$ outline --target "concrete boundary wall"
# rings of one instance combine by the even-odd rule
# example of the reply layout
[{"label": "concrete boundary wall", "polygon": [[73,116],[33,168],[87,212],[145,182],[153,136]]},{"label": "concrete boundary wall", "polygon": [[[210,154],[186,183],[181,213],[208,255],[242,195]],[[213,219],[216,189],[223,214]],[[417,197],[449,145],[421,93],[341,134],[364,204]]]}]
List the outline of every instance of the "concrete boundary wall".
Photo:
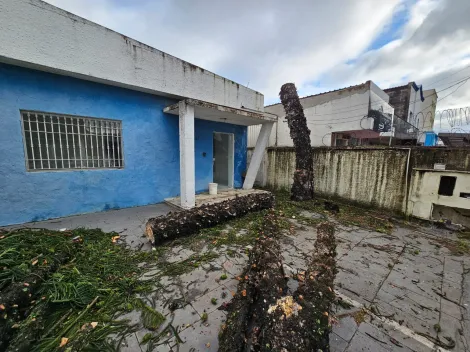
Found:
[{"label": "concrete boundary wall", "polygon": [[[408,156],[408,150],[404,149],[346,149],[314,148],[313,152],[315,171],[315,191],[319,194],[341,198],[371,206],[389,209],[399,212],[404,211],[406,188],[406,167]],[[292,183],[295,166],[295,154],[292,148],[269,148],[267,152],[267,167],[266,186],[276,189],[289,188]]]},{"label": "concrete boundary wall", "polygon": [[[352,149],[338,148],[313,148],[315,175],[315,190],[318,194],[335,197],[369,206],[377,207],[403,213],[412,209],[406,209],[407,195],[413,182],[413,170],[417,168],[427,168],[432,169],[435,163],[446,164],[447,170],[464,171],[470,171],[470,149],[460,148],[439,148],[414,147],[410,148],[356,148]],[[282,148],[268,148],[256,180],[258,185],[275,189],[289,189],[292,183],[295,166],[295,156],[294,149],[289,147]],[[438,183],[429,186],[437,191]],[[248,161],[252,150],[248,149]]]}]

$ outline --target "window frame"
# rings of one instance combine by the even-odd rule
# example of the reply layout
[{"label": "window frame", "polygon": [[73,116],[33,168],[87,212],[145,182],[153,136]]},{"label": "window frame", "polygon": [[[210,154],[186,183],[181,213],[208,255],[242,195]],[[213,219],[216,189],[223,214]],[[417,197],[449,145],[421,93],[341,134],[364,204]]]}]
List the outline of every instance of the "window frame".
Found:
[{"label": "window frame", "polygon": [[[25,166],[26,172],[58,172],[85,171],[97,170],[101,171],[106,170],[121,170],[125,169],[124,146],[124,139],[123,133],[124,125],[122,120],[100,117],[96,117],[50,112],[37,110],[21,109],[19,111],[19,118],[21,126],[21,130],[23,139],[23,147]],[[26,139],[27,138],[24,124],[23,115],[24,113],[46,115],[50,115],[52,124],[52,116],[68,118],[91,120],[98,121],[113,122],[119,124],[118,130],[120,131],[120,141],[119,148],[120,146],[121,165],[117,167],[90,167],[88,166],[71,168],[69,163],[69,167],[65,168],[49,168],[45,167],[41,168],[32,168],[29,166],[30,160],[28,156],[28,147]],[[79,160],[86,160],[82,158],[80,159],[75,159],[75,163]],[[44,166],[44,161],[41,161],[41,166]],[[80,130],[78,127],[78,133],[80,136]],[[61,159],[55,159],[56,162]],[[119,160],[118,158],[113,160]]]}]

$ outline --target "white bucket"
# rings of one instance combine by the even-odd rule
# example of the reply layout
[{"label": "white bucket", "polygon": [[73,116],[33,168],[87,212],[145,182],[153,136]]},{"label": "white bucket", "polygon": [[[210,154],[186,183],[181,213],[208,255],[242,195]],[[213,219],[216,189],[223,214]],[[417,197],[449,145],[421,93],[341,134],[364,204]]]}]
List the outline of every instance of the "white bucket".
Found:
[{"label": "white bucket", "polygon": [[209,183],[209,194],[212,195],[217,195],[217,188],[218,184],[216,183]]}]

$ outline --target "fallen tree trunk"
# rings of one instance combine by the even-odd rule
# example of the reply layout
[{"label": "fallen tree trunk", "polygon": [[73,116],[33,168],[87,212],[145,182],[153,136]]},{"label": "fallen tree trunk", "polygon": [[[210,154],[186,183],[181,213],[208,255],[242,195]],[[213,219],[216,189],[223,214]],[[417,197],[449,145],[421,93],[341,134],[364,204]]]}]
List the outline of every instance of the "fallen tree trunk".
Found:
[{"label": "fallen tree trunk", "polygon": [[229,352],[258,350],[261,328],[265,324],[266,312],[271,304],[275,303],[285,293],[287,280],[283,270],[281,250],[278,240],[279,233],[278,221],[274,212],[271,212],[264,217],[262,225],[258,232],[260,236],[255,244],[253,249],[250,253],[249,264],[241,276],[238,290],[230,304],[227,316],[227,323],[223,327],[219,340],[219,352]]},{"label": "fallen tree trunk", "polygon": [[250,255],[249,265],[244,274],[246,279],[239,284],[238,291],[229,307],[226,324],[223,326],[219,340],[219,351],[226,352],[263,351],[328,351],[330,327],[329,316],[332,303],[335,299],[333,284],[336,273],[336,248],[333,225],[326,223],[320,224],[317,229],[318,235],[313,254],[307,269],[298,275],[299,287],[292,295],[287,295],[286,284],[279,247],[277,243],[277,230],[273,227],[277,221],[272,216],[265,219],[265,223],[270,223],[272,236],[264,231],[264,236],[259,239]]},{"label": "fallen tree trunk", "polygon": [[243,216],[250,212],[268,209],[274,206],[274,196],[269,192],[263,192],[244,195],[218,203],[202,206],[188,210],[167,214],[169,215],[148,219],[146,226],[146,234],[152,245],[157,245],[166,240],[169,240],[193,234],[203,228],[212,227],[231,219]]},{"label": "fallen tree trunk", "polygon": [[291,190],[291,199],[298,201],[308,200],[313,198],[314,192],[313,180],[314,176],[313,171],[313,159],[310,136],[310,130],[307,125],[307,121],[294,83],[286,83],[281,88],[279,95],[285,111],[291,137],[294,145],[296,158],[296,169],[294,172],[293,184]]},{"label": "fallen tree trunk", "polygon": [[270,316],[267,320],[268,325],[264,328],[265,344],[270,344],[270,349],[262,347],[261,351],[279,351],[283,350],[292,351],[329,351],[329,335],[331,330],[330,317],[331,306],[335,299],[333,287],[335,276],[337,272],[336,263],[336,248],[333,225],[326,223],[322,223],[317,228],[318,235],[314,251],[306,271],[298,275],[299,286],[292,296],[285,297],[283,301],[279,301],[267,311]]}]

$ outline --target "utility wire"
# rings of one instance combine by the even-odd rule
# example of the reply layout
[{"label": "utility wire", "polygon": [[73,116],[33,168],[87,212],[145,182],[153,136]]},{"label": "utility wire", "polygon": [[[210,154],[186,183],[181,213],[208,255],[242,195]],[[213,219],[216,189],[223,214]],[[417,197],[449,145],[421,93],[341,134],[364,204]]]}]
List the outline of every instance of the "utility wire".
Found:
[{"label": "utility wire", "polygon": [[[465,70],[466,69],[470,68],[470,65],[469,65],[465,67],[456,72],[436,81],[434,81],[428,84],[430,86],[438,82],[440,82],[456,74]],[[347,107],[348,109],[351,107],[368,105],[370,103],[360,103],[362,104],[358,104]],[[458,80],[445,83],[447,84],[462,81],[462,78]],[[333,111],[340,111],[346,108],[340,108]],[[435,92],[437,93],[449,88],[445,88],[445,89],[438,91]],[[429,94],[431,95],[425,96],[425,98],[433,95],[434,94]],[[276,103],[278,104],[273,104],[269,106],[280,104],[281,103]],[[307,97],[305,97],[299,99],[307,98],[310,96],[305,96]],[[469,76],[463,79],[470,78],[470,76]],[[347,112],[351,110],[343,110]],[[327,115],[325,114],[318,114],[321,115]]]},{"label": "utility wire", "polygon": [[[437,100],[436,103],[444,99],[453,94],[467,82],[470,78],[468,78],[463,82],[462,82],[460,86],[457,87],[457,88],[447,95]],[[424,108],[416,114],[416,115],[420,113],[424,110],[433,105],[431,104]]]},{"label": "utility wire", "polygon": [[[307,119],[307,125],[315,125],[319,126],[326,125],[335,125],[360,121],[364,118],[364,114],[359,114],[361,115],[347,116],[349,117],[331,119],[327,119],[311,120]],[[470,76],[460,80],[456,83],[436,92],[436,93],[444,91],[453,87],[457,85],[462,84],[449,94],[437,100],[436,103],[444,99],[454,93],[470,79]],[[407,119],[394,113],[394,115],[398,117],[403,121],[408,122]],[[422,110],[415,114],[415,116],[425,110],[433,104],[431,104],[424,108]],[[351,111],[360,110],[362,109],[353,109],[351,110],[344,111],[340,113],[346,113]],[[361,119],[351,120],[350,119],[356,118],[361,116]],[[331,121],[335,121],[337,120],[342,120],[339,122],[329,122]],[[433,93],[429,95],[425,97],[428,97],[434,95]],[[335,114],[337,113],[330,113],[327,115]],[[358,104],[361,105],[369,105],[367,104]],[[281,118],[285,119],[285,115]],[[324,123],[317,123],[319,122],[326,122]]]},{"label": "utility wire", "polygon": [[[358,104],[343,108],[341,108],[333,110],[334,111],[330,113],[320,114],[316,114],[313,116],[319,116],[334,115],[338,113],[344,113],[352,111],[361,110],[361,108],[354,109],[350,109],[349,108],[358,106],[362,106],[369,105],[369,103],[360,103],[362,104]],[[470,75],[466,77],[453,81],[445,83],[447,84],[452,83],[456,82],[456,83],[452,85],[442,89],[436,91],[436,94],[451,88],[456,85],[457,85],[463,81],[469,79]],[[452,76],[459,72],[463,71],[463,69],[455,73],[444,78],[445,79]],[[434,95],[434,93],[430,94],[423,97],[426,98]],[[377,104],[378,105],[382,104],[382,102],[374,102],[373,105]],[[442,79],[438,81],[442,81],[444,79]],[[350,110],[343,110],[345,109],[349,109]],[[319,121],[324,121],[322,120],[316,120]],[[326,121],[328,120],[323,120]]]},{"label": "utility wire", "polygon": [[[436,94],[442,92],[462,83],[463,81],[463,83],[467,82],[470,78],[470,76],[464,78],[457,81],[453,84],[436,92]],[[420,111],[414,115],[418,114],[429,107],[432,106],[432,102],[431,104],[424,108]],[[407,121],[407,119],[399,115],[394,113],[394,115],[395,115],[403,120]],[[340,113],[345,113],[350,111],[359,110],[361,109],[353,109],[351,110],[342,112]],[[450,95],[450,94],[438,100],[436,102],[440,101]],[[434,93],[433,93],[426,96],[425,97],[425,98],[434,95]],[[313,120],[316,121],[331,121],[329,120]],[[452,95],[456,90],[451,93]],[[342,118],[337,118],[340,119]]]},{"label": "utility wire", "polygon": [[428,84],[431,85],[432,85],[438,82],[440,82],[452,76],[469,68],[470,68],[470,65],[467,66],[458,71],[454,72],[454,73],[443,78],[436,81],[434,81]]},{"label": "utility wire", "polygon": [[[449,86],[440,90],[437,90],[435,94],[442,92],[455,86],[459,84],[464,81],[468,81],[466,80],[470,79],[470,76],[468,76],[461,79],[455,81],[449,82],[447,83],[452,83],[456,82],[456,83]],[[423,97],[426,98],[434,95],[434,93],[432,93],[430,94]],[[348,110],[343,111],[346,112],[348,112]],[[401,116],[394,114],[399,117]],[[401,118],[403,119],[402,116]],[[351,111],[353,111],[352,109]]]}]

